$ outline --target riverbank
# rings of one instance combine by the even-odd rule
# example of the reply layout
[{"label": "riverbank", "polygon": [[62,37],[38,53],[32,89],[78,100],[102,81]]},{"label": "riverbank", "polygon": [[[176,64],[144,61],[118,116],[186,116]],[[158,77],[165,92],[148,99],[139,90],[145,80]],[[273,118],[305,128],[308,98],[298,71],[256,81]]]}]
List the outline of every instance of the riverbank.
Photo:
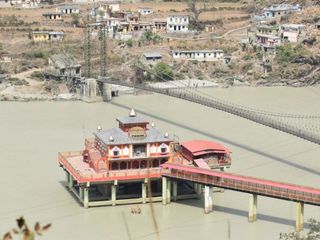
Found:
[{"label": "riverbank", "polygon": [[[68,88],[65,87],[66,83],[59,84],[55,87],[62,93],[56,94],[58,93],[47,92],[42,89],[46,86],[41,87],[39,83],[37,83],[36,88],[33,86],[17,86],[10,84],[0,84],[0,101],[19,101],[23,102],[34,101],[78,101],[83,99],[80,93],[68,93]],[[193,90],[213,88],[219,88],[238,87],[249,86],[249,82],[243,82],[236,80],[231,83],[219,83],[211,81],[192,79],[188,80],[176,80],[164,82],[151,82],[146,84],[155,88],[166,89],[184,89]],[[121,95],[125,95],[130,94],[135,95],[146,94],[147,92],[141,90],[123,86],[115,85],[111,85],[111,89],[118,92]],[[47,84],[44,81],[43,85]]]}]

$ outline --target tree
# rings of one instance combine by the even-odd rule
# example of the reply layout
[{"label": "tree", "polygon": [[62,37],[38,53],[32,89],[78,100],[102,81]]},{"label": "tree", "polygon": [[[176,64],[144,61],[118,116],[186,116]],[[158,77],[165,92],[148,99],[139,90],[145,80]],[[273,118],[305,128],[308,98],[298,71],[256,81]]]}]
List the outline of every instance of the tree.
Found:
[{"label": "tree", "polygon": [[166,64],[162,62],[158,62],[154,67],[155,79],[159,81],[172,80],[173,78],[173,72],[171,68],[171,67]]},{"label": "tree", "polygon": [[316,240],[320,239],[320,222],[314,219],[309,219],[308,221],[309,229],[306,235],[305,236],[301,236],[300,233],[295,232],[287,233],[280,233],[280,240]]},{"label": "tree", "polygon": [[192,21],[190,22],[191,28],[198,29],[196,30],[201,30],[202,28],[201,23],[200,25],[199,17],[201,13],[207,11],[207,8],[197,9],[196,4],[196,0],[190,0],[190,2],[188,4],[189,11],[191,11],[193,16],[192,17]]},{"label": "tree", "polygon": [[163,39],[160,36],[150,31],[145,31],[147,32],[143,32],[145,33],[143,34],[141,39],[143,42],[146,41],[150,44],[150,42],[157,43],[161,41]]},{"label": "tree", "polygon": [[295,57],[301,56],[305,56],[310,54],[308,50],[306,50],[304,46],[300,44],[294,47],[293,47],[291,43],[285,43],[277,48],[276,57],[278,61],[279,62],[283,62],[287,63],[292,61]]},{"label": "tree", "polygon": [[71,17],[72,18],[71,23],[72,25],[77,26],[79,25],[79,14],[72,14]]}]

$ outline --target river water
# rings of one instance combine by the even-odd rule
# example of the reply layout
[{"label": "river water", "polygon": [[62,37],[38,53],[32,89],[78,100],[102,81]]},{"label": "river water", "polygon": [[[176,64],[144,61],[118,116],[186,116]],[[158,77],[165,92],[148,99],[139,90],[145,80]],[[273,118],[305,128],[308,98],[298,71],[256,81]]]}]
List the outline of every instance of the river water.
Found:
[{"label": "river water", "polygon": [[[89,137],[99,124],[105,128],[116,127],[115,117],[128,115],[130,108],[134,107],[138,113],[153,122],[162,131],[177,135],[181,141],[195,139],[207,139],[220,142],[232,149],[233,163],[228,171],[248,175],[317,187],[320,187],[319,166],[320,146],[243,119],[209,108],[181,100],[154,94],[136,96],[128,95],[117,97],[110,103],[101,103],[89,104],[81,102],[0,102],[0,174],[1,178],[0,203],[0,235],[15,225],[15,218],[23,215],[31,224],[39,220],[42,223],[53,223],[52,227],[43,239],[84,239],[157,239],[153,223],[149,204],[141,205],[142,213],[138,215],[132,215],[130,205],[84,209],[64,187],[65,174],[57,165],[57,151],[82,150],[84,137]],[[293,231],[296,212],[296,203],[262,197],[258,197],[258,222],[249,224],[247,220],[249,194],[227,191],[214,193],[214,212],[205,216],[201,200],[182,201],[165,206],[158,203],[154,204],[155,212],[160,231],[160,239],[230,239],[256,239],[278,239],[279,233]],[[232,102],[271,111],[312,114],[320,114],[320,88],[244,88],[212,89],[201,90],[207,94]],[[320,220],[320,207],[305,206],[305,219],[312,217]],[[302,120],[297,124],[306,124]]]}]

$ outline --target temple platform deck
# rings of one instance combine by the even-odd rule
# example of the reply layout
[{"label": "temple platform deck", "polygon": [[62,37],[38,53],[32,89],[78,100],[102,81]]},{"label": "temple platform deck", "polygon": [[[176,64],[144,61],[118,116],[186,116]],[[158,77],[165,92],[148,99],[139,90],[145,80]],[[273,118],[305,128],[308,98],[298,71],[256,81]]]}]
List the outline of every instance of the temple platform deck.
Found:
[{"label": "temple platform deck", "polygon": [[71,152],[60,152],[58,156],[59,163],[68,173],[72,175],[73,179],[80,183],[91,183],[108,182],[118,180],[135,180],[147,178],[160,178],[162,173],[164,170],[159,167],[150,169],[146,168],[142,169],[132,169],[114,170],[102,172],[96,172],[89,164],[85,162],[82,155],[82,151],[75,151]]}]

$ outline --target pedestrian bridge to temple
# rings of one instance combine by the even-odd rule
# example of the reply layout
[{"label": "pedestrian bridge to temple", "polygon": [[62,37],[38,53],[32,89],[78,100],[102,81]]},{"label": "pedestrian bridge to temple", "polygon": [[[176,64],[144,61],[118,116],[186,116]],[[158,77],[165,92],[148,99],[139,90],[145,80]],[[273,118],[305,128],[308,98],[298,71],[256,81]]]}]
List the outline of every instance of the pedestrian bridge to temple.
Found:
[{"label": "pedestrian bridge to temple", "polygon": [[251,223],[257,219],[257,197],[258,195],[281,199],[297,202],[297,209],[296,230],[301,231],[303,227],[303,222],[304,204],[307,204],[320,206],[320,189],[273,181],[261,179],[213,170],[200,168],[192,166],[188,166],[172,163],[166,163],[161,166],[165,169],[162,173],[163,179],[163,204],[169,203],[171,198],[170,193],[170,185],[169,187],[169,191],[165,189],[173,182],[173,195],[176,195],[176,185],[175,180],[182,180],[196,183],[205,186],[204,192],[205,212],[207,213],[213,210],[212,187],[218,187],[231,190],[249,193],[250,195],[249,211],[248,218]]}]

